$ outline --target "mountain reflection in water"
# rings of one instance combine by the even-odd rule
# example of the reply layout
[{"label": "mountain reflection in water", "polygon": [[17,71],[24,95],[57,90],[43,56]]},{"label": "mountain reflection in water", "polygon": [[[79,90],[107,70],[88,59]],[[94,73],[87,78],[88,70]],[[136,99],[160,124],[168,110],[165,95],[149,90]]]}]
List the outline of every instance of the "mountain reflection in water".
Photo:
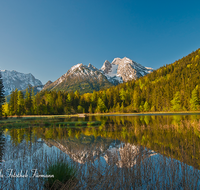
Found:
[{"label": "mountain reflection in water", "polygon": [[100,143],[98,145],[96,144],[92,144],[92,146],[88,147],[84,146],[86,147],[77,146],[72,142],[74,144],[73,149],[71,143],[67,140],[62,140],[61,142],[58,140],[44,140],[45,143],[50,147],[54,146],[61,150],[63,152],[70,156],[72,160],[81,164],[85,164],[89,159],[93,164],[95,160],[97,160],[100,156],[104,158],[107,164],[110,165],[114,163],[119,167],[132,167],[136,164],[136,160],[142,155],[144,157],[155,155],[156,153],[152,151],[148,151],[142,147],[129,144],[130,143],[122,143],[118,141],[111,142],[106,146]]},{"label": "mountain reflection in water", "polygon": [[[19,129],[6,128],[0,136],[1,143],[0,146],[0,154],[5,163],[1,163],[3,169],[13,167],[17,170],[29,170],[30,173],[31,168],[38,168],[41,173],[45,173],[45,169],[49,164],[61,159],[76,165],[77,167],[82,168],[81,173],[82,173],[81,180],[85,182],[85,188],[89,182],[87,177],[93,173],[93,182],[97,182],[95,188],[100,181],[98,175],[103,179],[106,188],[106,178],[113,176],[116,179],[110,182],[111,187],[117,187],[119,184],[117,179],[121,179],[120,183],[124,184],[127,183],[127,187],[139,188],[143,189],[152,187],[157,183],[164,185],[173,184],[173,187],[182,188],[184,183],[190,188],[200,185],[199,175],[200,161],[200,120],[199,115],[176,115],[174,116],[142,116],[138,117],[122,116],[98,117],[80,118],[86,121],[100,121],[102,124],[96,127],[68,128],[61,125],[57,127],[54,121],[50,127],[31,125],[35,122],[31,121],[28,128],[17,128]],[[21,187],[23,179],[15,179],[16,183],[15,187]],[[41,179],[36,179],[38,188],[44,183]],[[8,180],[14,180],[7,178],[7,184],[12,183]],[[61,121],[71,120],[60,118]],[[6,188],[5,179],[2,183]],[[31,183],[30,179],[27,179],[27,183]],[[52,122],[49,118],[48,122]],[[191,185],[195,182],[194,186]]]}]

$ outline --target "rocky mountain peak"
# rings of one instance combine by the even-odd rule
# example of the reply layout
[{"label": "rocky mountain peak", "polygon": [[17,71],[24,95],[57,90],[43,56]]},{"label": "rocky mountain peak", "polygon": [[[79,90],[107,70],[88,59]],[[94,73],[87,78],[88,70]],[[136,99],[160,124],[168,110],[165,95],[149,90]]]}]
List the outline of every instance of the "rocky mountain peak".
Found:
[{"label": "rocky mountain peak", "polygon": [[49,85],[53,83],[50,79],[44,86],[43,89],[47,88]]},{"label": "rocky mountain peak", "polygon": [[[63,75],[54,82],[47,87],[47,90],[63,90],[63,88],[66,88],[66,90],[71,89],[69,90],[76,88],[76,90],[82,91],[91,92],[94,90],[92,89],[99,90],[100,90],[100,87],[110,87],[114,85],[112,83],[108,81],[107,77],[98,69],[91,64],[90,64],[87,66],[81,63],[72,67]],[[90,91],[86,91],[87,88]]]},{"label": "rocky mountain peak", "polygon": [[[27,74],[20,73],[16,71],[1,70],[3,82],[5,89],[7,95],[17,88],[18,90],[22,90],[26,89],[29,85],[37,87],[38,91],[42,89],[49,90],[77,90],[77,89],[83,92],[92,92],[92,89],[99,90],[103,87],[105,88],[114,85],[136,79],[149,73],[154,69],[145,67],[137,63],[126,57],[122,58],[115,58],[111,63],[106,59],[101,68],[102,69],[98,69],[90,63],[87,66],[80,63],[73,66],[64,74],[55,81],[49,81],[43,86],[40,80],[36,79],[31,73]],[[89,91],[86,90],[89,89]]]},{"label": "rocky mountain peak", "polygon": [[88,68],[93,70],[94,71],[99,70],[90,63],[88,64]]},{"label": "rocky mountain peak", "polygon": [[111,69],[112,67],[111,63],[107,60],[106,60],[101,68],[102,71],[107,74]]},{"label": "rocky mountain peak", "polygon": [[77,64],[71,67],[70,70],[71,71],[73,71],[83,66],[83,65],[84,64],[80,63],[78,64]]},{"label": "rocky mountain peak", "polygon": [[115,58],[112,62],[111,64],[119,65],[124,64],[122,65],[129,64],[133,63],[134,62],[130,59],[126,57],[123,58],[122,59],[120,58]]},{"label": "rocky mountain peak", "polygon": [[134,62],[132,60],[126,57],[125,56],[122,60],[121,58],[121,63],[128,64]]},{"label": "rocky mountain peak", "polygon": [[35,78],[31,73],[26,74],[18,72],[14,70],[11,71],[7,70],[0,70],[2,76],[5,93],[5,95],[9,95],[11,92],[17,88],[19,90],[23,90],[27,88],[28,88],[29,85],[34,86],[43,86],[41,81],[40,80]]},{"label": "rocky mountain peak", "polygon": [[154,69],[145,67],[137,63],[126,57],[122,58],[115,58],[110,64],[108,61],[104,62],[104,63],[101,69],[106,76],[110,82],[117,84],[116,81],[116,80],[121,83],[124,82],[126,82],[130,80],[136,79],[149,73],[153,71],[153,70]]},{"label": "rocky mountain peak", "polygon": [[111,64],[119,65],[121,61],[121,58],[114,58],[114,59]]}]

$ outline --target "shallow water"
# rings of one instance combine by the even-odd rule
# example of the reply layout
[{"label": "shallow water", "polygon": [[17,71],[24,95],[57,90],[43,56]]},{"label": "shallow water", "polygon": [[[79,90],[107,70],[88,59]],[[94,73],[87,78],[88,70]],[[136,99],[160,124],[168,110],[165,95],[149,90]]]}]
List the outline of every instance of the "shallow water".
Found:
[{"label": "shallow water", "polygon": [[[121,184],[126,184],[132,187],[132,189],[139,188],[143,189],[150,188],[159,183],[165,186],[169,184],[182,190],[184,183],[191,189],[195,183],[194,189],[200,185],[199,175],[200,163],[200,115],[179,115],[156,115],[134,116],[95,116],[83,118],[40,118],[36,119],[32,118],[28,119],[14,119],[2,124],[4,127],[0,134],[0,143],[1,175],[0,179],[1,186],[8,189],[12,188],[17,189],[29,189],[33,187],[37,189],[41,189],[44,182],[44,178],[34,176],[35,172],[38,174],[44,174],[48,165],[62,159],[81,168],[83,179],[91,172],[88,168],[93,167],[101,176],[119,174],[114,177],[122,180]],[[137,181],[131,182],[126,181],[130,172],[134,172],[134,176],[142,176]],[[93,120],[98,122],[92,126],[90,125]],[[133,171],[139,164],[141,169]],[[111,186],[117,186],[116,179]],[[108,171],[113,172],[108,175]],[[20,173],[19,177],[15,177]]]}]

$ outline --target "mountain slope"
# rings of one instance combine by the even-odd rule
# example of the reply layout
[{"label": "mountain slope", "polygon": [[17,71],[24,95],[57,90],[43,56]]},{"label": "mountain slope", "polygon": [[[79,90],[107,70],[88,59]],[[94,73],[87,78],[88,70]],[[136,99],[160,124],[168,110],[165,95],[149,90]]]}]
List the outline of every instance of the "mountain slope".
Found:
[{"label": "mountain slope", "polygon": [[[31,110],[34,110],[33,114],[58,114],[81,113],[122,112],[156,112],[165,111],[163,112],[172,111],[200,111],[200,105],[200,49],[199,49],[169,65],[164,66],[147,75],[134,80],[129,81],[98,92],[94,91],[92,93],[80,95],[77,93],[69,92],[50,92],[46,91],[45,93],[42,92],[37,95],[37,99],[32,106]],[[102,73],[95,68],[91,69],[89,67],[78,64],[70,69],[67,73],[60,78],[49,86],[49,90],[53,89],[57,86],[61,88],[65,85],[72,88],[74,83],[78,85],[86,78],[90,76],[86,73],[96,73],[93,80],[99,81],[98,76],[103,79],[101,81],[106,78]],[[13,101],[13,105],[11,103],[7,113],[8,116],[13,114],[12,108],[19,103]],[[179,117],[175,118],[180,122]],[[144,120],[148,120],[148,117]],[[76,78],[73,77],[75,74]]]},{"label": "mountain slope", "polygon": [[89,65],[87,66],[82,64],[78,64],[74,66],[66,73],[59,78],[54,82],[45,86],[43,90],[53,90],[57,91],[61,90],[68,91],[74,91],[79,90],[80,94],[91,92],[94,90],[98,91],[99,90],[103,88],[107,88],[120,83],[126,82],[130,80],[136,79],[149,73],[153,71],[153,70],[154,69],[145,67],[125,57],[125,58],[121,59],[119,58],[115,58],[112,63],[106,60],[100,70],[95,67],[89,63]]},{"label": "mountain slope", "polygon": [[199,49],[171,64],[162,67],[145,76],[138,79],[130,81],[125,84],[121,84],[106,91],[106,97],[109,97],[111,100],[116,97],[117,101],[113,104],[106,104],[107,109],[111,111],[135,112],[162,111],[171,111],[192,110],[190,111],[200,110],[200,49]]},{"label": "mountain slope", "polygon": [[43,90],[45,90],[49,85],[53,83],[50,79],[43,87]]},{"label": "mountain slope", "polygon": [[137,63],[126,57],[122,58],[124,59],[116,58],[112,61],[112,63],[106,60],[103,65],[101,69],[105,75],[109,80],[118,80],[120,83],[129,81],[134,79],[135,80],[140,77],[152,72],[154,70],[151,68],[145,67]]},{"label": "mountain slope", "polygon": [[105,76],[96,68],[90,64],[87,66],[86,66],[82,64],[78,64],[74,66],[70,69],[70,70],[59,78],[57,80],[46,87],[45,90],[53,90],[57,91],[61,90],[68,91],[74,91],[79,90],[81,94],[85,93],[86,92],[93,92],[93,90],[97,90],[97,91],[103,88],[107,88],[113,86],[113,84],[109,82]]},{"label": "mountain slope", "polygon": [[28,86],[28,85],[35,86],[39,87],[37,89],[39,92],[43,87],[42,82],[34,77],[31,73],[27,74],[22,73],[12,70],[13,71],[4,70],[0,70],[2,76],[5,93],[5,95],[9,95],[11,92],[17,88],[19,90],[23,90],[29,87]]}]

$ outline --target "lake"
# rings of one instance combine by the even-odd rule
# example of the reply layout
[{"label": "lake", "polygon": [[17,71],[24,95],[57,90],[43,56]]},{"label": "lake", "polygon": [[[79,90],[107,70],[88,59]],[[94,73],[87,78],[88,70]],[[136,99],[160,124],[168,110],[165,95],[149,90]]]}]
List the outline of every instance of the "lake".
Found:
[{"label": "lake", "polygon": [[[68,163],[77,169],[77,177],[76,189],[182,189],[198,189],[200,186],[200,115],[194,114],[177,114],[175,115],[143,115],[135,116],[129,115],[107,116],[73,117],[23,118],[14,118],[6,120],[1,120],[0,125],[2,130],[0,132],[0,157],[1,163],[0,177],[1,189],[43,189],[45,181],[46,170],[49,165],[61,160]],[[58,184],[60,189],[63,184]]]}]

